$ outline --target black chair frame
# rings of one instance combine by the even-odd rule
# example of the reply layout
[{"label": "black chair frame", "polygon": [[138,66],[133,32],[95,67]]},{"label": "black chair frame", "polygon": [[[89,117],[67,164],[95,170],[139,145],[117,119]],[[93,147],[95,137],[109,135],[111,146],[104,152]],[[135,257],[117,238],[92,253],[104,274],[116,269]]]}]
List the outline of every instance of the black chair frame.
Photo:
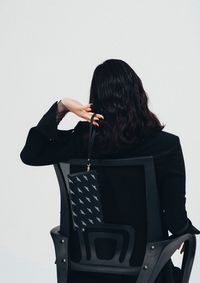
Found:
[{"label": "black chair frame", "polygon": [[[92,159],[92,163],[91,167],[114,166],[136,166],[140,165],[144,166],[145,173],[146,195],[147,223],[147,237],[146,250],[143,261],[142,266],[131,266],[129,262],[134,243],[134,230],[130,225],[110,224],[105,223],[100,226],[94,226],[86,228],[84,232],[79,232],[79,237],[82,256],[80,262],[73,262],[69,256],[69,245],[71,221],[71,214],[65,178],[65,174],[70,173],[70,165],[86,166],[88,159],[71,159],[64,163],[53,164],[59,183],[61,200],[60,225],[55,227],[50,231],[54,244],[56,256],[57,276],[57,283],[64,283],[68,282],[68,277],[70,270],[116,274],[137,275],[137,283],[153,283],[157,279],[159,274],[163,268],[168,262],[176,250],[180,247],[182,243],[186,243],[181,267],[182,275],[181,283],[188,283],[193,265],[196,247],[196,238],[195,234],[186,234],[173,238],[163,240],[160,210],[160,205],[157,188],[153,156],[139,157],[116,159]],[[94,240],[100,237],[110,238],[117,240],[117,248],[112,259],[107,260],[99,259],[96,254]],[[123,242],[122,235],[119,234],[121,230],[125,231],[128,236],[128,246],[125,257],[121,261],[120,259]],[[83,233],[87,233],[90,247],[90,256],[88,259]]]}]

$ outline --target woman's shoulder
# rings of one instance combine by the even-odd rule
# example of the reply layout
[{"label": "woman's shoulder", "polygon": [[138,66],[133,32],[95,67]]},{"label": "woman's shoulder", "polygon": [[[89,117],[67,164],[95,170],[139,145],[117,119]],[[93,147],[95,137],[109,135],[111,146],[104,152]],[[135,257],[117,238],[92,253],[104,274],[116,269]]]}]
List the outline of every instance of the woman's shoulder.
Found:
[{"label": "woman's shoulder", "polygon": [[[161,130],[159,131],[153,133],[155,134],[151,135],[150,134],[150,139],[152,136],[156,138],[156,140],[162,140],[163,142],[172,143],[172,144],[175,143],[179,141],[179,136],[174,133],[165,131],[163,130]],[[78,130],[82,130],[86,129],[87,130],[89,128],[90,124],[88,121],[79,121],[76,126],[75,128]],[[148,139],[148,134],[147,136],[147,141]]]},{"label": "woman's shoulder", "polygon": [[172,152],[180,147],[180,139],[178,135],[174,133],[162,130],[161,130],[151,137],[146,139],[146,144],[143,146],[150,150],[152,150],[152,154],[156,156],[166,155],[167,154],[171,152]]},{"label": "woman's shoulder", "polygon": [[[145,155],[151,155],[158,156],[169,153],[175,149],[180,146],[180,140],[179,136],[175,133],[169,132],[162,129],[162,130],[154,132],[150,134],[147,134],[145,138],[141,144],[137,145],[130,146],[129,151],[130,149],[130,153],[140,154]],[[90,124],[89,122],[85,121],[79,121],[76,126],[75,129],[77,133],[78,136],[83,134],[84,132],[88,132]]]},{"label": "woman's shoulder", "polygon": [[162,130],[158,132],[157,139],[158,142],[163,142],[163,143],[168,145],[168,146],[172,145],[173,146],[175,144],[179,143],[180,139],[178,135],[174,133]]}]

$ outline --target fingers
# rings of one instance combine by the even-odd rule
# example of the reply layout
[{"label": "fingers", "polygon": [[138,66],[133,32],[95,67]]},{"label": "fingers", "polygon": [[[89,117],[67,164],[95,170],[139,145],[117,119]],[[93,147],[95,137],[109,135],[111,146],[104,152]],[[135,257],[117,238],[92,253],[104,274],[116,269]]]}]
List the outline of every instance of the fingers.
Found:
[{"label": "fingers", "polygon": [[[94,115],[93,122],[92,122],[94,125],[99,126],[98,122],[97,122],[99,120],[99,118],[95,116]],[[90,118],[90,121],[89,122],[91,122],[91,118]],[[93,115],[93,114],[92,114]],[[91,117],[92,117],[92,116]]]},{"label": "fingers", "polygon": [[[90,112],[87,112],[86,114],[86,112],[82,114],[81,117],[88,121],[90,124],[91,122],[91,118],[94,113]],[[100,119],[98,117],[94,116],[93,120],[92,124],[93,122],[93,126],[94,125],[100,126],[99,125],[97,121]]]},{"label": "fingers", "polygon": [[[81,117],[86,119],[89,122],[91,122],[91,118],[94,113],[95,112],[91,112],[92,108],[91,107],[92,103],[89,103],[82,106],[82,113]],[[96,113],[96,114],[93,119],[93,124],[97,126],[99,126],[98,122],[100,118],[104,119],[104,116],[102,114]]]},{"label": "fingers", "polygon": [[184,251],[185,250],[184,245],[183,245],[181,249],[180,253],[181,255]]},{"label": "fingers", "polygon": [[[93,119],[93,122],[92,123],[97,126],[99,126],[98,122],[101,117],[99,117],[97,117],[96,114]],[[91,124],[91,118],[94,113],[91,113],[90,118],[88,120]],[[100,115],[100,116],[103,116],[101,115],[99,113],[99,115],[98,116]]]},{"label": "fingers", "polygon": [[184,247],[185,249],[184,244],[183,242],[179,248],[180,250],[181,248],[180,253],[181,255],[184,251]]},{"label": "fingers", "polygon": [[[84,110],[88,111],[92,110],[91,106],[89,105],[91,104],[88,104],[84,105]],[[101,114],[96,113],[95,117],[93,118],[100,118],[104,119],[104,116]],[[91,112],[92,115],[95,113]]]},{"label": "fingers", "polygon": [[96,117],[101,118],[105,119],[104,118],[104,116],[100,114],[96,114]]}]

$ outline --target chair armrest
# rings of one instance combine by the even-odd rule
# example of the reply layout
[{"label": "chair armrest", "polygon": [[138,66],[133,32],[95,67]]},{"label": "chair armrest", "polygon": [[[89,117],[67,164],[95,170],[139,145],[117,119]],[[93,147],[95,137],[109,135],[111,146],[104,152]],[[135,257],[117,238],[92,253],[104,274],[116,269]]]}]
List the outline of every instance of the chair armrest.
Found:
[{"label": "chair armrest", "polygon": [[57,226],[52,229],[51,229],[50,233],[54,243],[55,251],[56,255],[56,259],[55,263],[57,264],[59,262],[67,262],[68,260],[68,244],[69,238],[60,234],[60,226]]},{"label": "chair armrest", "polygon": [[62,283],[66,282],[66,279],[68,276],[69,263],[68,256],[68,246],[69,238],[65,236],[63,236],[60,232],[60,226],[57,226],[52,229],[51,229],[50,233],[54,243],[56,258],[55,262],[57,269],[57,282]]},{"label": "chair armrest", "polygon": [[[154,282],[162,269],[169,260],[176,250],[180,247],[182,243],[187,241],[188,244],[184,253],[183,262],[182,266],[183,276],[184,276],[189,278],[194,258],[196,247],[196,235],[187,233],[172,239],[163,240],[163,241],[147,243],[146,250],[143,262],[140,273],[136,282],[139,283]],[[147,281],[147,278],[150,279],[150,281]],[[188,282],[187,280],[183,282]]]}]

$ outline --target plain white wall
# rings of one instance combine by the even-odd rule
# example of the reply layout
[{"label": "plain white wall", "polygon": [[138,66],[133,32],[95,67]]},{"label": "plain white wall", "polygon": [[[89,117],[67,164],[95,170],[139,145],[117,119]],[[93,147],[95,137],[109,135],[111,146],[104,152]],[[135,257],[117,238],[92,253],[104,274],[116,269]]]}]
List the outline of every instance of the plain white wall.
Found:
[{"label": "plain white wall", "polygon": [[[0,281],[6,283],[56,283],[56,273],[54,249],[49,232],[51,228],[59,224],[59,208],[60,202],[58,185],[53,166],[34,167],[23,164],[20,159],[19,154],[25,142],[29,129],[34,126],[55,101],[65,96],[72,97],[84,103],[88,102],[90,84],[94,68],[100,63],[109,58],[119,58],[128,62],[141,78],[150,100],[150,107],[166,125],[165,130],[179,135],[182,145],[186,165],[187,205],[188,214],[194,224],[200,229],[199,202],[199,146],[200,142],[199,125],[199,106],[200,40],[199,1],[172,0],[160,1],[128,0],[124,1],[106,0],[97,1],[91,0],[78,1],[44,0],[0,0],[0,62],[1,123],[2,127],[1,144],[1,182],[0,215],[1,228],[0,239]],[[190,283],[198,283],[200,259],[199,237],[195,261]],[[69,112],[58,128],[69,129],[74,127],[79,119]],[[174,260],[179,264],[180,256],[174,255]]]}]

